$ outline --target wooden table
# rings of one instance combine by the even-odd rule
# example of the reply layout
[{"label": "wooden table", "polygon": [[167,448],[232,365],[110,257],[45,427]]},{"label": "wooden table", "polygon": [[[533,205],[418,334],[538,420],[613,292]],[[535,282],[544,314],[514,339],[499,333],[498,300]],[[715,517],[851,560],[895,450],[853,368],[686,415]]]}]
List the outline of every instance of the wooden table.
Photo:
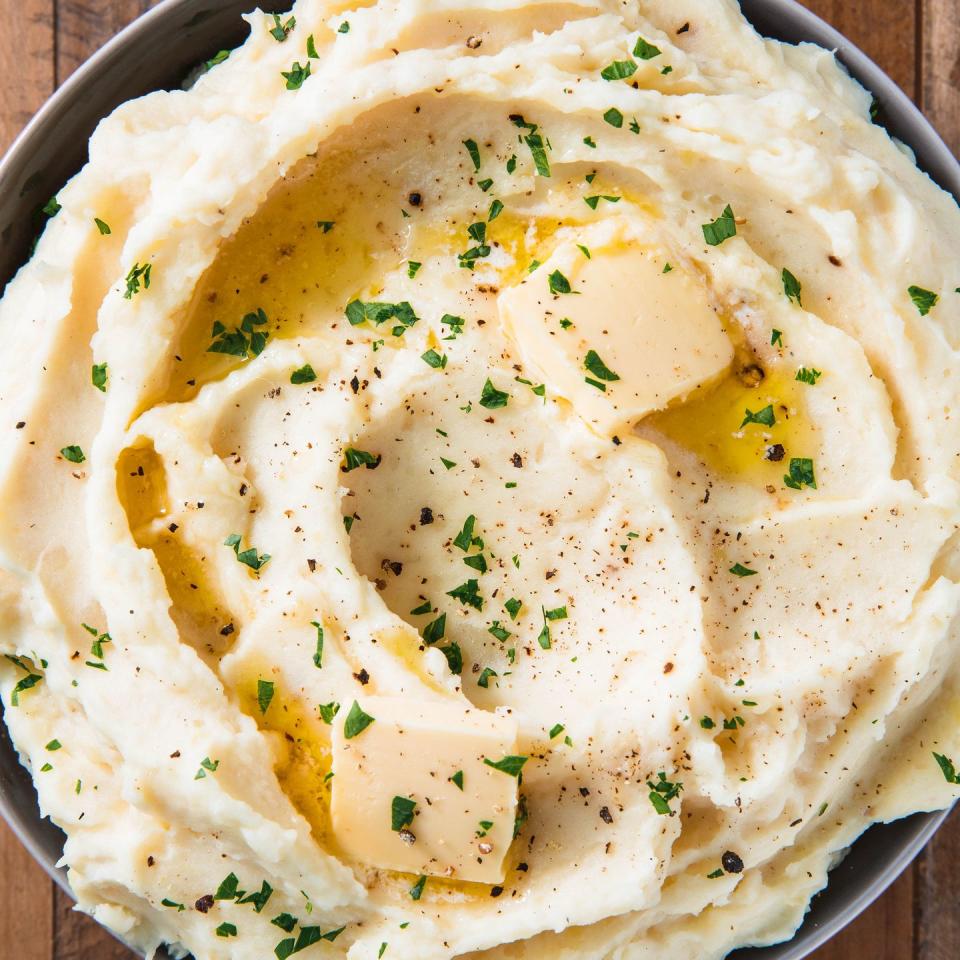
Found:
[{"label": "wooden table", "polygon": [[[960,0],[802,0],[868,52],[921,105],[955,153],[960,152]],[[1,152],[47,97],[82,61],[133,18],[155,4],[147,0],[0,0],[0,148]],[[953,960],[960,956],[960,905],[954,895],[960,884],[960,813],[940,833],[896,884],[847,930],[815,954],[814,960]],[[133,955],[84,916],[71,912],[71,902],[47,877],[0,822],[0,955],[9,960],[129,960]]]}]

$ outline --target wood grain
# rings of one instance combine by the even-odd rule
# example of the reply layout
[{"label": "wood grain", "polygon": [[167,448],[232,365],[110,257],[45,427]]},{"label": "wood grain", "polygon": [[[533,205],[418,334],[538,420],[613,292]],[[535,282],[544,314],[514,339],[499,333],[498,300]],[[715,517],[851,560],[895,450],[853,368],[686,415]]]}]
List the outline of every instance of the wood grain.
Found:
[{"label": "wood grain", "polygon": [[[870,54],[925,110],[955,153],[960,151],[960,0],[801,0]],[[151,0],[0,0],[0,152],[8,145],[54,88],[125,24],[154,4]],[[960,909],[954,892],[960,888],[960,819],[958,815],[939,833],[919,859],[881,899],[844,932],[814,954],[814,960],[956,960],[960,946]],[[70,900],[52,883],[0,822],[0,944],[16,945],[16,960],[130,960],[133,955],[89,919],[74,912]]]}]

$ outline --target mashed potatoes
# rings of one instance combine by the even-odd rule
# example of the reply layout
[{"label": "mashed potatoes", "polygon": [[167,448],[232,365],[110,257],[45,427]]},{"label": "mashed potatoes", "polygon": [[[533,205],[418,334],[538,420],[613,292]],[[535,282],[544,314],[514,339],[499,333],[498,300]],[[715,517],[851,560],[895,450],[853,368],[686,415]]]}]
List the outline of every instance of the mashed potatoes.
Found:
[{"label": "mashed potatoes", "polygon": [[869,823],[950,804],[956,793],[960,348],[960,211],[870,119],[870,101],[825,51],[759,39],[731,1],[386,3],[356,7],[303,0],[287,16],[250,15],[251,38],[185,92],[158,93],[122,106],[92,137],[89,165],[60,193],[36,252],[1,301],[0,444],[4,716],[48,813],[68,834],[65,857],[79,905],[148,955],[165,942],[176,956],[406,958],[722,958],[732,947],[788,939],[840,853]]}]

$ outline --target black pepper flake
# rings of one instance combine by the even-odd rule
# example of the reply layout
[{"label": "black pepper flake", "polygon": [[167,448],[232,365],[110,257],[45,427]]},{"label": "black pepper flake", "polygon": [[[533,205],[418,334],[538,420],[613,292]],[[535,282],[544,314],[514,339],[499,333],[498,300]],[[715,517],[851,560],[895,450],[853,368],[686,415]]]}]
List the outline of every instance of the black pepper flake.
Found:
[{"label": "black pepper flake", "polygon": [[612,441],[615,446],[618,446],[622,444],[622,440],[617,436],[613,436]]},{"label": "black pepper flake", "polygon": [[765,453],[765,459],[772,462],[779,462],[783,460],[785,456],[785,449],[783,445],[778,443],[768,446]]},{"label": "black pepper flake", "polygon": [[828,261],[836,267],[842,267],[842,261],[838,258],[832,254],[828,256]]},{"label": "black pepper flake", "polygon": [[408,199],[409,204],[414,207],[420,207],[422,200],[422,195],[418,192],[410,192]]},{"label": "black pepper flake", "polygon": [[400,840],[407,845],[413,845],[416,841],[416,836],[410,831],[406,829],[401,829],[398,834]]},{"label": "black pepper flake", "polygon": [[400,562],[384,559],[381,565],[382,569],[391,571],[396,576],[401,576],[403,569],[403,564]]},{"label": "black pepper flake", "polygon": [[169,523],[168,529],[170,533],[175,533],[179,529],[178,524],[174,523]]},{"label": "black pepper flake", "polygon": [[523,467],[523,461],[521,455],[518,453],[514,453],[512,456],[511,461],[514,467],[519,469]]},{"label": "black pepper flake", "polygon": [[608,825],[613,823],[613,817],[608,807],[605,806],[600,809],[599,814],[600,818]]},{"label": "black pepper flake", "polygon": [[726,851],[721,858],[721,864],[723,868],[727,873],[738,874],[742,872],[744,868],[744,863],[739,855],[731,851]]},{"label": "black pepper flake", "polygon": [[308,559],[307,561],[308,567],[311,573],[316,571],[317,561],[314,559]]},{"label": "black pepper flake", "polygon": [[684,34],[690,30],[690,23],[686,22],[676,31],[677,35]]},{"label": "black pepper flake", "polygon": [[350,382],[351,389],[355,395],[358,393],[360,386],[360,381],[356,375],[354,375]]},{"label": "black pepper flake", "polygon": [[422,507],[420,514],[420,525],[428,525],[434,523],[434,516],[430,507]]},{"label": "black pepper flake", "polygon": [[466,46],[470,49],[477,49],[481,46],[482,42],[481,38],[474,35],[468,38],[466,42]]},{"label": "black pepper flake", "polygon": [[233,634],[235,630],[234,623],[229,623],[220,629],[220,635],[225,637]]},{"label": "black pepper flake", "polygon": [[21,421],[16,423],[16,429],[19,429],[18,430],[22,429],[26,426],[26,422],[25,421]]},{"label": "black pepper flake", "polygon": [[362,668],[359,673],[356,673],[352,676],[362,685],[367,685],[370,680],[370,676],[368,672],[365,668]]},{"label": "black pepper flake", "polygon": [[155,860],[154,858],[151,854],[147,859],[147,863],[148,867],[153,867],[155,864]]},{"label": "black pepper flake", "polygon": [[501,886],[494,886],[491,888],[490,895],[493,898],[499,898],[503,893],[505,889]]},{"label": "black pepper flake", "polygon": [[765,372],[758,364],[746,364],[738,372],[738,377],[741,383],[748,387],[755,387],[762,383],[765,378]]},{"label": "black pepper flake", "polygon": [[522,862],[517,864],[517,870],[521,872],[526,872],[530,869],[526,862]]},{"label": "black pepper flake", "polygon": [[590,792],[589,788],[584,787],[580,787],[579,790],[581,796],[585,797],[589,796]]},{"label": "black pepper flake", "polygon": [[198,899],[195,904],[195,907],[198,912],[205,914],[213,907],[215,902],[213,895],[209,894]]}]

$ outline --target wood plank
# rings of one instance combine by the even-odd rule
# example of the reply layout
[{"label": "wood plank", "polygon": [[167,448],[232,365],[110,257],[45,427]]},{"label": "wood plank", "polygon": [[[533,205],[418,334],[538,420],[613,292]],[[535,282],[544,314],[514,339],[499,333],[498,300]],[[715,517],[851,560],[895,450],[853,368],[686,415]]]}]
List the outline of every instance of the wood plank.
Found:
[{"label": "wood plank", "polygon": [[920,956],[914,953],[914,931],[913,908],[916,882],[913,869],[908,869],[887,892],[851,924],[812,955],[810,960],[907,960]]},{"label": "wood plank", "polygon": [[915,960],[956,960],[960,943],[960,910],[957,903],[956,891],[960,888],[960,813],[955,812],[950,820],[936,835],[918,860],[916,871],[915,922],[916,936]]},{"label": "wood plank", "polygon": [[60,960],[52,952],[53,884],[15,837],[4,822],[0,820],[0,910],[0,944],[10,945],[18,960]]},{"label": "wood plank", "polygon": [[921,13],[922,62],[921,69],[921,105],[956,157],[960,154],[960,0],[922,0]]},{"label": "wood plank", "polygon": [[13,0],[5,0],[0,7],[4,13],[0,30],[0,154],[4,151],[54,89],[55,77],[50,53],[53,48],[54,0],[28,0],[18,3]]},{"label": "wood plank", "polygon": [[159,0],[57,0],[57,13],[56,81],[59,85],[92,54],[135,18],[156,4]]},{"label": "wood plank", "polygon": [[51,960],[133,960],[134,954],[88,917],[75,911],[72,899],[57,888],[54,895],[53,925],[54,945]]},{"label": "wood plank", "polygon": [[917,18],[914,0],[800,0],[803,4],[835,27],[885,69],[909,96],[915,99],[918,95],[917,72]]}]

